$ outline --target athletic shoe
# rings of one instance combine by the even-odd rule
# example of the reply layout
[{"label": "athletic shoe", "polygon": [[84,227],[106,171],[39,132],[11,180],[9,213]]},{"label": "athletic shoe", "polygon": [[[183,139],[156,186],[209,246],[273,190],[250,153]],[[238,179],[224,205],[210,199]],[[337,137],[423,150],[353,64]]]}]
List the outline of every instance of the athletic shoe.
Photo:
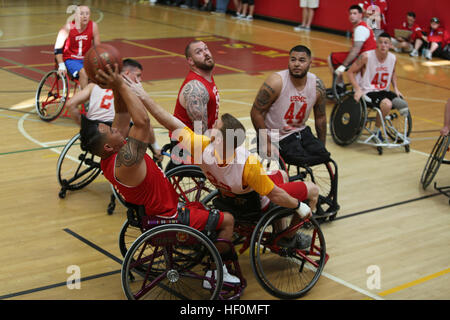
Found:
[{"label": "athletic shoe", "polygon": [[411,57],[418,57],[419,56],[418,51],[419,50],[414,49],[410,54]]},{"label": "athletic shoe", "polygon": [[393,49],[396,53],[401,53],[402,51],[402,49],[400,48],[398,48],[394,46]]},{"label": "athletic shoe", "polygon": [[304,27],[300,25],[298,26],[297,26],[293,28],[295,30],[293,31],[299,32],[304,30]]},{"label": "athletic shoe", "polygon": [[253,20],[253,16],[249,15],[246,17],[241,18],[248,21],[252,21]]},{"label": "athletic shoe", "polygon": [[428,60],[432,60],[432,52],[431,54],[430,50],[426,50],[425,53],[425,58]]},{"label": "athletic shoe", "polygon": [[286,238],[283,238],[279,240],[277,244],[283,247],[301,249],[305,249],[310,247],[312,239],[311,236],[301,233],[296,233],[296,235],[290,239]]},{"label": "athletic shoe", "polygon": [[240,19],[244,16],[239,13],[236,13],[232,15],[231,18],[232,19]]},{"label": "athletic shoe", "polygon": [[[235,276],[230,274],[227,269],[226,265],[223,265],[223,281],[227,283],[229,283],[233,285],[237,285],[241,283],[239,278]],[[204,279],[203,284],[203,288],[206,289],[211,289],[211,285],[209,281]],[[210,278],[212,277],[212,270],[208,270],[205,274],[205,277]],[[214,270],[215,274],[214,273],[215,279],[217,276],[217,270]]]}]

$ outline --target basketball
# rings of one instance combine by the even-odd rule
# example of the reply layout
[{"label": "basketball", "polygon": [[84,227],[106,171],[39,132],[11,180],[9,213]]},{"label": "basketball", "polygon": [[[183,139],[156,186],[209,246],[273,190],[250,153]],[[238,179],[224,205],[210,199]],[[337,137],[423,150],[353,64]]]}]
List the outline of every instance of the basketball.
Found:
[{"label": "basketball", "polygon": [[88,76],[91,81],[95,82],[95,75],[97,70],[100,69],[106,72],[106,66],[109,65],[114,69],[114,64],[117,63],[119,68],[119,73],[122,68],[122,59],[120,54],[118,50],[114,47],[110,45],[106,44],[99,44],[101,45],[91,47],[88,51],[85,56],[84,63],[84,68]]}]

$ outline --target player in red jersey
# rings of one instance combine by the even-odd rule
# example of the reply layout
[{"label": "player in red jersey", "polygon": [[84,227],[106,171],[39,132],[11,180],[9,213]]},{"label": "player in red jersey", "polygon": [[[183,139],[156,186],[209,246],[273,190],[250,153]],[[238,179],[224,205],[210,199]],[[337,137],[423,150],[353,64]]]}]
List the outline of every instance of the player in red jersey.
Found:
[{"label": "player in red jersey", "polygon": [[360,54],[367,51],[376,49],[376,40],[372,30],[363,20],[363,9],[358,5],[352,5],[349,9],[349,20],[353,26],[353,31],[352,46],[349,52],[332,52],[328,58],[328,64],[332,73],[336,73],[337,77],[337,85],[338,93],[343,92],[343,82],[342,75],[345,71],[354,61],[358,56]]},{"label": "player in red jersey", "polygon": [[90,20],[90,10],[88,6],[79,6],[76,10],[74,20],[65,24],[60,30],[57,37],[54,49],[55,49],[55,57],[58,64],[58,72],[61,76],[65,76],[67,71],[75,78],[79,78],[81,88],[84,88],[88,83],[88,78],[83,66],[83,60],[86,53],[90,48],[92,44],[99,45],[100,43],[99,29],[96,23]]},{"label": "player in red jersey", "polygon": [[[109,88],[113,90],[115,101],[115,117],[111,127],[104,124],[91,121],[82,115],[80,135],[82,146],[89,151],[101,158],[101,168],[104,175],[126,202],[145,206],[145,214],[165,219],[177,219],[181,222],[199,230],[216,230],[218,238],[231,240],[233,233],[234,219],[230,213],[214,210],[210,211],[205,209],[200,203],[193,203],[186,206],[188,210],[178,210],[178,195],[173,187],[162,171],[153,161],[146,152],[149,141],[150,125],[150,119],[143,103],[127,84],[130,80],[120,75],[116,64],[114,71],[107,65],[107,74],[100,69],[97,74],[96,80],[102,88]],[[239,283],[239,278],[230,275],[224,266],[224,282]],[[216,244],[218,251],[222,254],[230,254],[229,248],[226,243],[221,242]],[[129,128],[130,120],[134,121],[133,126]]]},{"label": "player in red jersey", "polygon": [[198,40],[194,40],[188,44],[185,50],[185,54],[190,70],[179,91],[177,100],[174,112],[174,116],[178,118],[196,133],[201,134],[207,130],[212,128],[218,117],[219,107],[219,93],[214,81],[212,73],[215,63],[212,54],[205,43]]}]

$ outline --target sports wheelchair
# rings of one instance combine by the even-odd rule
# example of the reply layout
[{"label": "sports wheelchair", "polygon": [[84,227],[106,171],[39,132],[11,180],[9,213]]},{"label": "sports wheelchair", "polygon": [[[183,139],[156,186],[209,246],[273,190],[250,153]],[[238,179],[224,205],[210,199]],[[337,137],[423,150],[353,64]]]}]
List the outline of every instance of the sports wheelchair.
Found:
[{"label": "sports wheelchair", "polygon": [[[445,160],[445,154],[449,151],[450,147],[450,139],[449,135],[443,136],[441,135],[436,142],[428,158],[421,176],[421,180],[420,181],[424,190],[428,187],[436,175],[441,164],[450,164],[450,160]],[[443,194],[450,198],[450,186],[442,187],[438,187],[435,181],[434,188]],[[449,202],[450,205],[450,199]]]},{"label": "sports wheelchair", "polygon": [[[222,260],[212,241],[202,232],[181,224],[176,220],[164,220],[146,216],[142,208],[128,204],[127,219],[123,226],[119,236],[119,246],[124,259],[121,272],[122,286],[127,299],[239,299],[246,286],[246,281],[241,271],[238,260],[233,258]],[[274,206],[265,213],[251,212],[244,217],[235,215],[235,224],[234,237],[232,243],[221,238],[214,241],[227,243],[234,254],[237,246],[242,246],[238,252],[242,253],[250,248],[250,261],[254,274],[264,289],[275,297],[286,299],[294,299],[305,295],[317,282],[328,259],[325,246],[325,240],[319,225],[314,218],[289,226],[289,222],[294,214],[293,210]],[[213,207],[219,191],[213,189],[199,167],[190,165],[182,165],[169,170],[166,175],[179,194],[181,206],[187,205],[194,199],[200,199],[202,204]],[[301,250],[281,246],[276,242],[285,234],[296,230],[311,236],[311,244],[306,248]],[[229,272],[240,278],[240,284],[234,285],[223,281],[222,268],[218,268],[217,273],[207,277],[205,272],[223,264],[226,265]],[[210,284],[210,289],[205,289],[202,285],[206,282]]]},{"label": "sports wheelchair", "polygon": [[[55,69],[52,70],[45,74],[39,83],[35,98],[35,108],[37,113],[42,120],[49,122],[54,120],[59,117],[62,112],[69,97],[74,95],[80,86],[78,79],[73,77],[67,72],[65,77],[59,76],[57,65],[55,61]],[[83,103],[80,111],[83,115],[86,113],[85,107]],[[70,117],[67,109],[62,116],[66,117]],[[70,95],[71,87],[73,85],[73,93]]]},{"label": "sports wheelchair", "polygon": [[[61,199],[65,198],[68,190],[74,191],[82,189],[96,179],[101,172],[100,162],[100,158],[81,148],[80,134],[78,133],[74,136],[73,136],[65,146],[59,156],[57,163],[57,178],[61,188],[58,195]],[[108,214],[112,214],[116,205],[116,197],[113,191],[108,205],[107,212]]]},{"label": "sports wheelchair", "polygon": [[[319,188],[320,192],[316,210],[313,214],[316,220],[321,223],[327,220],[331,221],[334,220],[341,206],[337,203],[338,179],[338,168],[336,162],[330,158],[325,162],[308,165],[308,159],[285,159],[280,155],[268,158],[260,154],[259,155],[261,162],[267,171],[280,170],[287,173],[290,181],[310,181],[316,184]],[[254,139],[253,142],[257,141],[257,147],[251,149],[251,153],[258,153],[259,149],[257,139]]]},{"label": "sports wheelchair", "polygon": [[[411,132],[412,124],[411,114],[408,109],[406,115],[393,106],[389,114],[383,120],[381,110],[373,105],[368,97],[362,97],[358,103],[353,98],[354,93],[349,91],[335,104],[330,117],[330,129],[332,137],[335,143],[339,145],[344,146],[351,144],[356,141],[359,143],[374,146],[376,147],[379,155],[383,154],[383,148],[389,148],[404,147],[406,152],[410,152],[410,141],[409,136]],[[377,136],[374,129],[377,115],[381,118],[381,129],[383,140]]]}]

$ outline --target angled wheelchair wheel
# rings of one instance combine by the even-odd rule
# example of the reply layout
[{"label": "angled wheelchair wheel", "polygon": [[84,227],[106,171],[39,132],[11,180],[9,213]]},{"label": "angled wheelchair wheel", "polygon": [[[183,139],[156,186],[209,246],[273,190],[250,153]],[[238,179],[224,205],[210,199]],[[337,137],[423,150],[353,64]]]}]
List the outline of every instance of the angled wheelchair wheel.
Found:
[{"label": "angled wheelchair wheel", "polygon": [[357,140],[363,131],[367,116],[367,112],[364,104],[357,102],[353,99],[353,93],[349,93],[342,98],[341,102],[336,104],[333,109],[330,118],[330,129],[332,137],[335,143],[342,146],[348,145]]},{"label": "angled wheelchair wheel", "polygon": [[256,226],[251,238],[250,249],[250,256],[252,269],[259,283],[267,292],[276,297],[283,299],[296,299],[302,297],[314,287],[320,277],[327,259],[325,243],[325,240],[319,225],[314,218],[300,222],[290,229],[309,237],[311,241],[309,245],[305,245],[303,249],[284,247],[278,244],[280,239],[287,233],[287,229],[291,226],[292,219],[295,214],[293,210],[284,208],[277,207],[264,215]]},{"label": "angled wheelchair wheel", "polygon": [[[388,116],[386,118],[386,132],[389,137],[394,140],[398,137],[398,134],[405,135],[405,117],[396,109],[392,109]],[[406,118],[406,137],[409,137],[412,129],[412,118],[410,113],[408,110],[408,114]],[[399,138],[399,143],[403,142],[403,139]]]},{"label": "angled wheelchair wheel", "polygon": [[[210,277],[205,275],[205,270],[213,270],[216,266],[222,266],[222,260],[213,243],[202,233],[188,226],[174,224],[172,225],[162,225],[148,230],[135,241],[127,252],[122,265],[121,274],[123,291],[128,299],[169,300],[173,299],[190,300],[205,300],[218,298],[223,284],[223,269],[219,267],[216,273],[212,272]],[[205,282],[210,289],[204,288]],[[133,277],[128,276],[131,272]]]},{"label": "angled wheelchair wheel", "polygon": [[138,237],[142,235],[142,231],[140,227],[131,225],[129,221],[127,220],[126,220],[122,227],[120,232],[119,235],[119,248],[123,258],[124,256],[125,258],[126,253],[133,243]]},{"label": "angled wheelchair wheel", "polygon": [[423,189],[427,188],[434,178],[445,156],[450,144],[450,140],[448,135],[446,136],[440,136],[434,146],[428,158],[425,166],[421,176],[421,182]]},{"label": "angled wheelchair wheel", "polygon": [[193,202],[197,201],[202,202],[203,198],[209,194],[216,189],[209,181],[205,176],[199,166],[191,165],[182,165],[174,168],[166,172],[166,176],[174,187],[179,196],[179,201],[186,203]]},{"label": "angled wheelchair wheel", "polygon": [[45,121],[52,121],[58,117],[63,109],[68,97],[68,92],[69,90],[67,77],[62,78],[58,75],[57,70],[52,70],[45,75],[41,80],[38,86],[35,99],[35,105],[36,111],[40,118]]},{"label": "angled wheelchair wheel", "polygon": [[62,151],[58,159],[57,166],[57,175],[58,181],[61,186],[60,197],[64,198],[67,190],[78,190],[84,187],[93,181],[101,172],[100,163],[100,158],[88,152],[81,149],[80,144],[79,132],[68,142]]}]

